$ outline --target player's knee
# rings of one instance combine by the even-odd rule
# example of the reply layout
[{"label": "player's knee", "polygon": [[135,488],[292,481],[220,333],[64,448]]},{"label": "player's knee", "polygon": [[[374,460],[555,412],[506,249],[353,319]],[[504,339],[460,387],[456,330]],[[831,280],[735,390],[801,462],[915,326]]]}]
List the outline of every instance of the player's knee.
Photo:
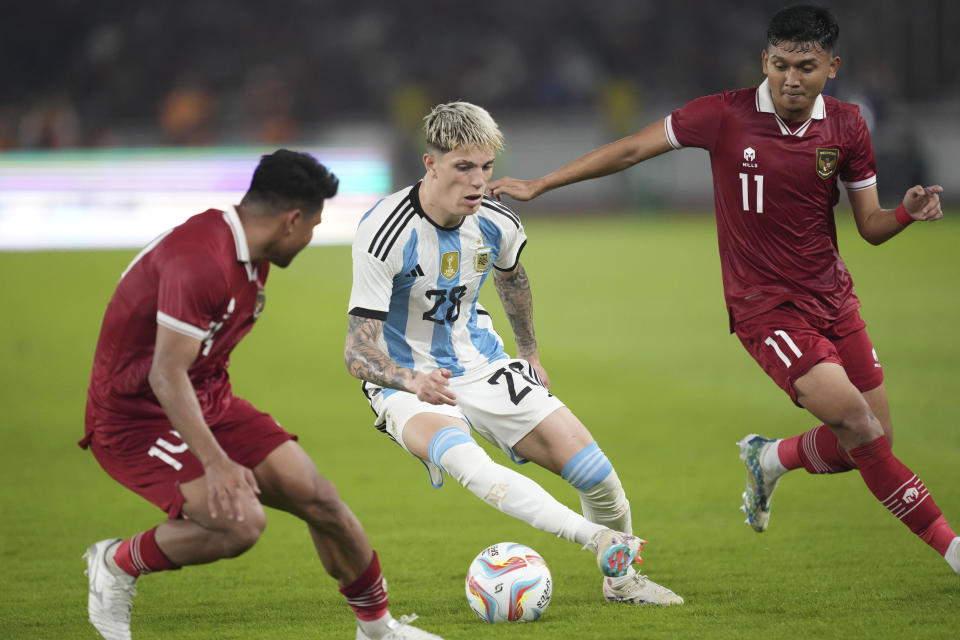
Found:
[{"label": "player's knee", "polygon": [[258,503],[256,508],[247,509],[243,514],[243,520],[236,519],[228,521],[227,527],[225,531],[223,544],[224,550],[223,557],[234,557],[240,555],[253,547],[259,539],[266,527],[267,522],[265,513]]},{"label": "player's knee", "polygon": [[884,435],[884,430],[882,425],[866,404],[845,411],[837,425],[829,425],[845,434],[840,440],[856,444],[864,444]]}]

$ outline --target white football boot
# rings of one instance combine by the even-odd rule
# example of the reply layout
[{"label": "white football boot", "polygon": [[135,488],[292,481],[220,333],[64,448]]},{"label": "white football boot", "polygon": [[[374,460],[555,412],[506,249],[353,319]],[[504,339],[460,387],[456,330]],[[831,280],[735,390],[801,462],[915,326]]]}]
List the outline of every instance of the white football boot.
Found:
[{"label": "white football boot", "polygon": [[960,574],[960,536],[954,538],[950,544],[944,557],[947,562],[956,573]]},{"label": "white football boot", "polygon": [[770,514],[770,504],[772,496],[782,474],[774,474],[764,469],[761,463],[762,457],[769,446],[776,446],[777,440],[763,437],[756,434],[749,434],[736,444],[740,449],[740,458],[746,468],[747,477],[745,490],[742,495],[743,503],[740,508],[747,516],[745,523],[751,526],[756,532],[764,532],[768,526]]},{"label": "white football boot", "polygon": [[635,572],[631,572],[624,576],[617,578],[606,577],[603,581],[603,594],[605,599],[612,602],[617,602],[634,605],[650,605],[663,606],[680,605],[684,604],[684,599],[669,589],[652,581],[648,577]]},{"label": "white football boot", "polygon": [[136,593],[135,586],[136,578],[121,571],[117,575],[107,564],[107,554],[111,547],[122,541],[118,538],[99,541],[91,545],[83,556],[87,563],[86,575],[89,581],[88,612],[89,620],[105,640],[131,640],[130,626],[132,599]]},{"label": "white football boot", "polygon": [[418,618],[417,614],[405,615],[395,620],[389,613],[382,619],[372,623],[367,623],[369,635],[358,624],[356,636],[356,640],[443,640],[441,637],[413,626],[409,624]]},{"label": "white football boot", "polygon": [[646,541],[637,537],[607,528],[599,531],[582,547],[597,554],[598,566],[606,577],[617,577],[624,576],[634,561],[639,561],[639,554]]}]

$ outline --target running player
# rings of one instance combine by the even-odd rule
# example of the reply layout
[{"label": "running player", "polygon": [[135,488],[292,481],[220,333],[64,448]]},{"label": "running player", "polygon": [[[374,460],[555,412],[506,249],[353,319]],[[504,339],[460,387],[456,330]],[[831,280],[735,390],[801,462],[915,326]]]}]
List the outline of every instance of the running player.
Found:
[{"label": "running player", "polygon": [[857,107],[822,94],[826,81],[836,76],[841,59],[833,54],[839,28],[828,9],[804,5],[783,9],[772,18],[761,60],[765,80],[760,86],[699,98],[629,137],[604,146],[532,182],[502,178],[490,184],[491,194],[526,200],[563,185],[614,173],[675,148],[698,147],[708,150],[712,166],[721,266],[731,329],[764,370],[797,403],[823,423],[809,431],[780,441],[750,434],[738,443],[748,475],[742,504],[749,524],[760,533],[768,527],[771,495],[783,473],[803,467],[810,473],[835,473],[857,469],[875,497],[960,573],[960,542],[920,479],[891,452],[892,428],[882,370],[860,316],[851,276],[838,252],[833,210],[839,198],[838,181],[846,187],[860,235],[872,244],[884,243],[915,221],[929,221],[941,218],[940,185],[911,187],[896,210],[881,209],[878,198],[875,159],[869,133]]},{"label": "running player", "polygon": [[267,524],[262,504],[286,511],[306,522],[320,559],[358,618],[357,640],[439,639],[408,624],[412,618],[393,619],[388,610],[387,591],[378,560],[359,521],[288,431],[248,402],[233,395],[227,370],[230,353],[265,309],[264,287],[271,263],[283,268],[308,244],[321,217],[324,200],[336,195],[339,180],[310,155],[283,150],[262,157],[241,204],[199,213],[151,242],[127,267],[105,312],[88,391],[84,448],[89,447],[104,470],[118,482],[162,509],[168,518],[155,527],[123,540],[115,537],[91,544],[85,555],[89,582],[89,620],[106,640],[130,639],[130,612],[138,576],[241,555],[255,544]]},{"label": "running player", "polygon": [[[465,102],[437,105],[425,119],[427,152],[422,156],[426,172],[420,181],[385,198],[362,218],[353,245],[353,279],[345,353],[347,369],[358,378],[376,416],[376,426],[426,465],[434,487],[442,486],[444,471],[488,504],[533,526],[579,544],[596,553],[604,577],[602,591],[607,600],[636,604],[681,605],[683,598],[634,571],[632,565],[644,541],[632,535],[630,506],[615,470],[584,425],[548,390],[550,382],[539,360],[533,324],[532,299],[526,272],[519,259],[527,237],[516,213],[483,195],[492,171],[496,151],[502,149],[502,135],[486,110]],[[517,462],[532,461],[566,479],[580,494],[583,516],[564,506],[531,479],[493,461],[471,436],[474,430]],[[516,338],[518,357],[510,359],[478,298],[481,286],[491,274]]]}]

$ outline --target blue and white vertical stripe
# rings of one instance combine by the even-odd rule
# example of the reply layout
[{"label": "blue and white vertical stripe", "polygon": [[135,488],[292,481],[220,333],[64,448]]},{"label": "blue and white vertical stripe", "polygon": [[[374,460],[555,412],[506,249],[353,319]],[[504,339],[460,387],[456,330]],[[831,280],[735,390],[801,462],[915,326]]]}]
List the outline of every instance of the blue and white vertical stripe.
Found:
[{"label": "blue and white vertical stripe", "polygon": [[361,221],[353,245],[354,278],[349,307],[351,314],[384,320],[384,350],[400,365],[420,371],[447,368],[455,376],[490,362],[506,358],[501,339],[479,301],[480,290],[494,268],[509,270],[516,266],[526,238],[517,216],[504,206],[485,199],[478,213],[465,217],[457,228],[440,228],[421,211],[416,185],[383,199]]}]

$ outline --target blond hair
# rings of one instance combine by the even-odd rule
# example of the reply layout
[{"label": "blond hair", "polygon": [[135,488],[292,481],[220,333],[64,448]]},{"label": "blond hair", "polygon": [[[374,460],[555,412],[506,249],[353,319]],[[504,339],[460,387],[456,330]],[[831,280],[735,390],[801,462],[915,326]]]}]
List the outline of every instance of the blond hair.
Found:
[{"label": "blond hair", "polygon": [[467,102],[452,102],[435,106],[424,119],[424,130],[428,147],[445,153],[461,147],[473,147],[486,148],[496,151],[503,150],[503,137],[498,126],[489,113],[483,108]]}]

